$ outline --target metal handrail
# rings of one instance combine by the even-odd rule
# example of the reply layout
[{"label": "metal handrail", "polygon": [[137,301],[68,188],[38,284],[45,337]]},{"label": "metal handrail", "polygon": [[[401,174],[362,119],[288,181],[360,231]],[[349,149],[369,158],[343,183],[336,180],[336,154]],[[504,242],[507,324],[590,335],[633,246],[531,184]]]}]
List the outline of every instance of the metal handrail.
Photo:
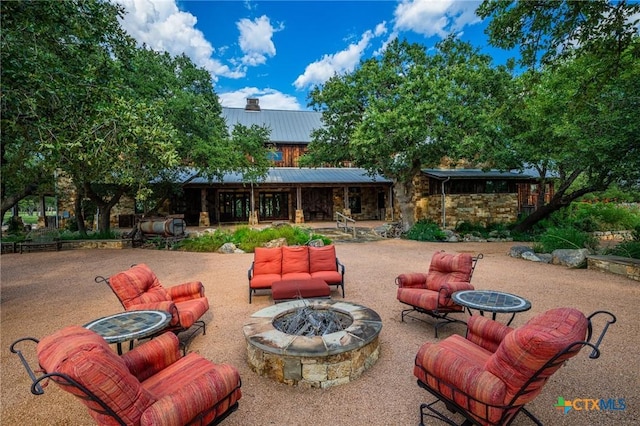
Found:
[{"label": "metal handrail", "polygon": [[336,212],[336,224],[337,228],[339,228],[344,227],[345,231],[349,229],[350,225],[348,225],[349,222],[353,223],[352,228],[353,237],[356,238],[356,220],[346,216],[342,213]]}]

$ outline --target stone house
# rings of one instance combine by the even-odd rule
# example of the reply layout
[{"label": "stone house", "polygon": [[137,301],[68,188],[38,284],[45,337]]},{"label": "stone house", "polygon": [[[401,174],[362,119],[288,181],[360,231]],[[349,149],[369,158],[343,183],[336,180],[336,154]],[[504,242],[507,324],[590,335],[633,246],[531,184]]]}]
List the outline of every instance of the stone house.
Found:
[{"label": "stone house", "polygon": [[[208,226],[220,223],[253,223],[279,221],[301,223],[311,221],[334,221],[338,212],[357,220],[395,220],[400,216],[393,199],[392,181],[381,176],[369,176],[364,169],[351,167],[329,168],[298,168],[298,160],[306,151],[313,130],[322,126],[321,113],[313,111],[262,110],[257,99],[248,99],[245,108],[222,108],[222,114],[230,130],[235,124],[267,126],[270,130],[270,144],[273,166],[264,179],[253,182],[244,180],[241,175],[229,173],[219,180],[207,180],[199,177],[184,179],[183,194],[167,203],[162,214],[181,214],[189,226]],[[486,224],[512,222],[535,206],[535,179],[525,174],[472,169],[425,169],[416,183],[415,220],[429,218],[444,227],[451,228],[461,221]],[[135,221],[136,213],[133,200],[124,200],[112,210],[112,226],[131,227]]]}]

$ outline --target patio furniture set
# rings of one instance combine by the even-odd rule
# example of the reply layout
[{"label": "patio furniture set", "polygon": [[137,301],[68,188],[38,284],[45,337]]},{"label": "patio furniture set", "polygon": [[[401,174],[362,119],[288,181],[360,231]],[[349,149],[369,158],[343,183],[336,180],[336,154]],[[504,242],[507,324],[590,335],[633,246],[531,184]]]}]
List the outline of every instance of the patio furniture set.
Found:
[{"label": "patio furniture set", "polygon": [[[147,265],[141,264],[107,278],[98,275],[96,282],[108,284],[126,311],[98,319],[82,326],[68,326],[41,340],[29,337],[16,340],[9,349],[19,356],[32,381],[31,392],[37,396],[44,392],[41,382],[49,378],[62,388],[78,397],[98,424],[217,424],[237,408],[242,394],[240,374],[234,366],[214,363],[194,353],[187,354],[187,343],[182,344],[177,333],[189,332],[187,342],[200,330],[207,332],[201,317],[210,309],[202,283],[196,281],[165,288]],[[428,272],[402,273],[396,279],[398,301],[410,307],[401,312],[401,321],[408,317],[422,320],[416,313],[435,318],[435,337],[443,325],[462,322],[467,328],[465,336],[454,334],[440,341],[423,343],[416,354],[413,372],[419,386],[435,397],[433,402],[420,404],[420,425],[429,417],[451,424],[457,424],[436,407],[441,402],[449,412],[461,415],[465,425],[508,425],[521,412],[537,424],[541,424],[524,406],[536,397],[552,374],[585,346],[592,348],[589,358],[599,358],[601,342],[610,325],[616,322],[616,317],[608,311],[597,311],[588,316],[573,308],[555,308],[537,315],[518,328],[509,327],[515,314],[531,309],[531,302],[517,295],[491,290],[476,290],[470,281],[481,255],[436,253],[432,257]],[[336,257],[335,246],[297,247],[257,248],[249,271],[249,303],[257,290],[270,290],[274,303],[296,299],[330,298],[330,285],[340,288],[344,299],[344,267]],[[19,347],[27,340],[35,344],[41,374],[38,378]],[[600,333],[595,337],[593,320],[597,317],[607,317]],[[499,313],[512,314],[506,325],[496,320]],[[467,310],[470,315],[466,321],[449,316]],[[129,341],[129,350],[123,354],[122,343]],[[134,340],[152,339],[134,347]],[[117,354],[109,347],[117,343]]]}]

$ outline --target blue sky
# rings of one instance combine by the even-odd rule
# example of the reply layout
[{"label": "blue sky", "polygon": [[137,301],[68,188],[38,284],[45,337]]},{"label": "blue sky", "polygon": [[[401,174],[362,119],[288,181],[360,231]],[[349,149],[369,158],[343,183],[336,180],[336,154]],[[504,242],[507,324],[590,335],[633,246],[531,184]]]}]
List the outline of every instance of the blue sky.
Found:
[{"label": "blue sky", "polygon": [[123,5],[127,12],[121,24],[131,36],[155,50],[166,51],[174,55],[185,53],[197,64],[211,72],[214,87],[224,107],[243,107],[248,97],[260,98],[260,107],[270,109],[307,110],[308,92],[315,85],[320,85],[333,75],[351,72],[361,60],[379,55],[389,41],[398,37],[430,47],[449,34],[455,34],[493,56],[496,64],[504,63],[507,57],[506,52],[488,46],[484,32],[485,24],[474,13],[480,1],[443,0],[357,1],[253,1],[231,0],[222,1],[148,0],[111,0]]}]

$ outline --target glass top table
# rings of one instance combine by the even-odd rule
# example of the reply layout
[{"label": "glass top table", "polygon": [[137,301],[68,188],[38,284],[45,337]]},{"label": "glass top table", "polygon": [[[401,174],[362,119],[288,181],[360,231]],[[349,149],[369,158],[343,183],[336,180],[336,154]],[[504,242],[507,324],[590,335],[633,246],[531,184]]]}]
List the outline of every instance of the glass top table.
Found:
[{"label": "glass top table", "polygon": [[171,319],[171,315],[167,312],[158,310],[142,310],[138,311],[128,311],[100,318],[86,324],[83,327],[93,331],[102,336],[108,344],[116,343],[118,348],[118,353],[122,355],[122,342],[130,341],[130,350],[133,346],[134,340],[152,336],[165,328],[169,323]]},{"label": "glass top table", "polygon": [[526,311],[531,308],[531,303],[522,297],[512,294],[499,291],[489,290],[466,290],[453,293],[452,298],[455,303],[464,307],[471,313],[471,309],[479,310],[482,316],[486,312],[492,312],[492,319],[496,319],[497,313],[513,313],[507,325],[510,325],[516,313]]}]

